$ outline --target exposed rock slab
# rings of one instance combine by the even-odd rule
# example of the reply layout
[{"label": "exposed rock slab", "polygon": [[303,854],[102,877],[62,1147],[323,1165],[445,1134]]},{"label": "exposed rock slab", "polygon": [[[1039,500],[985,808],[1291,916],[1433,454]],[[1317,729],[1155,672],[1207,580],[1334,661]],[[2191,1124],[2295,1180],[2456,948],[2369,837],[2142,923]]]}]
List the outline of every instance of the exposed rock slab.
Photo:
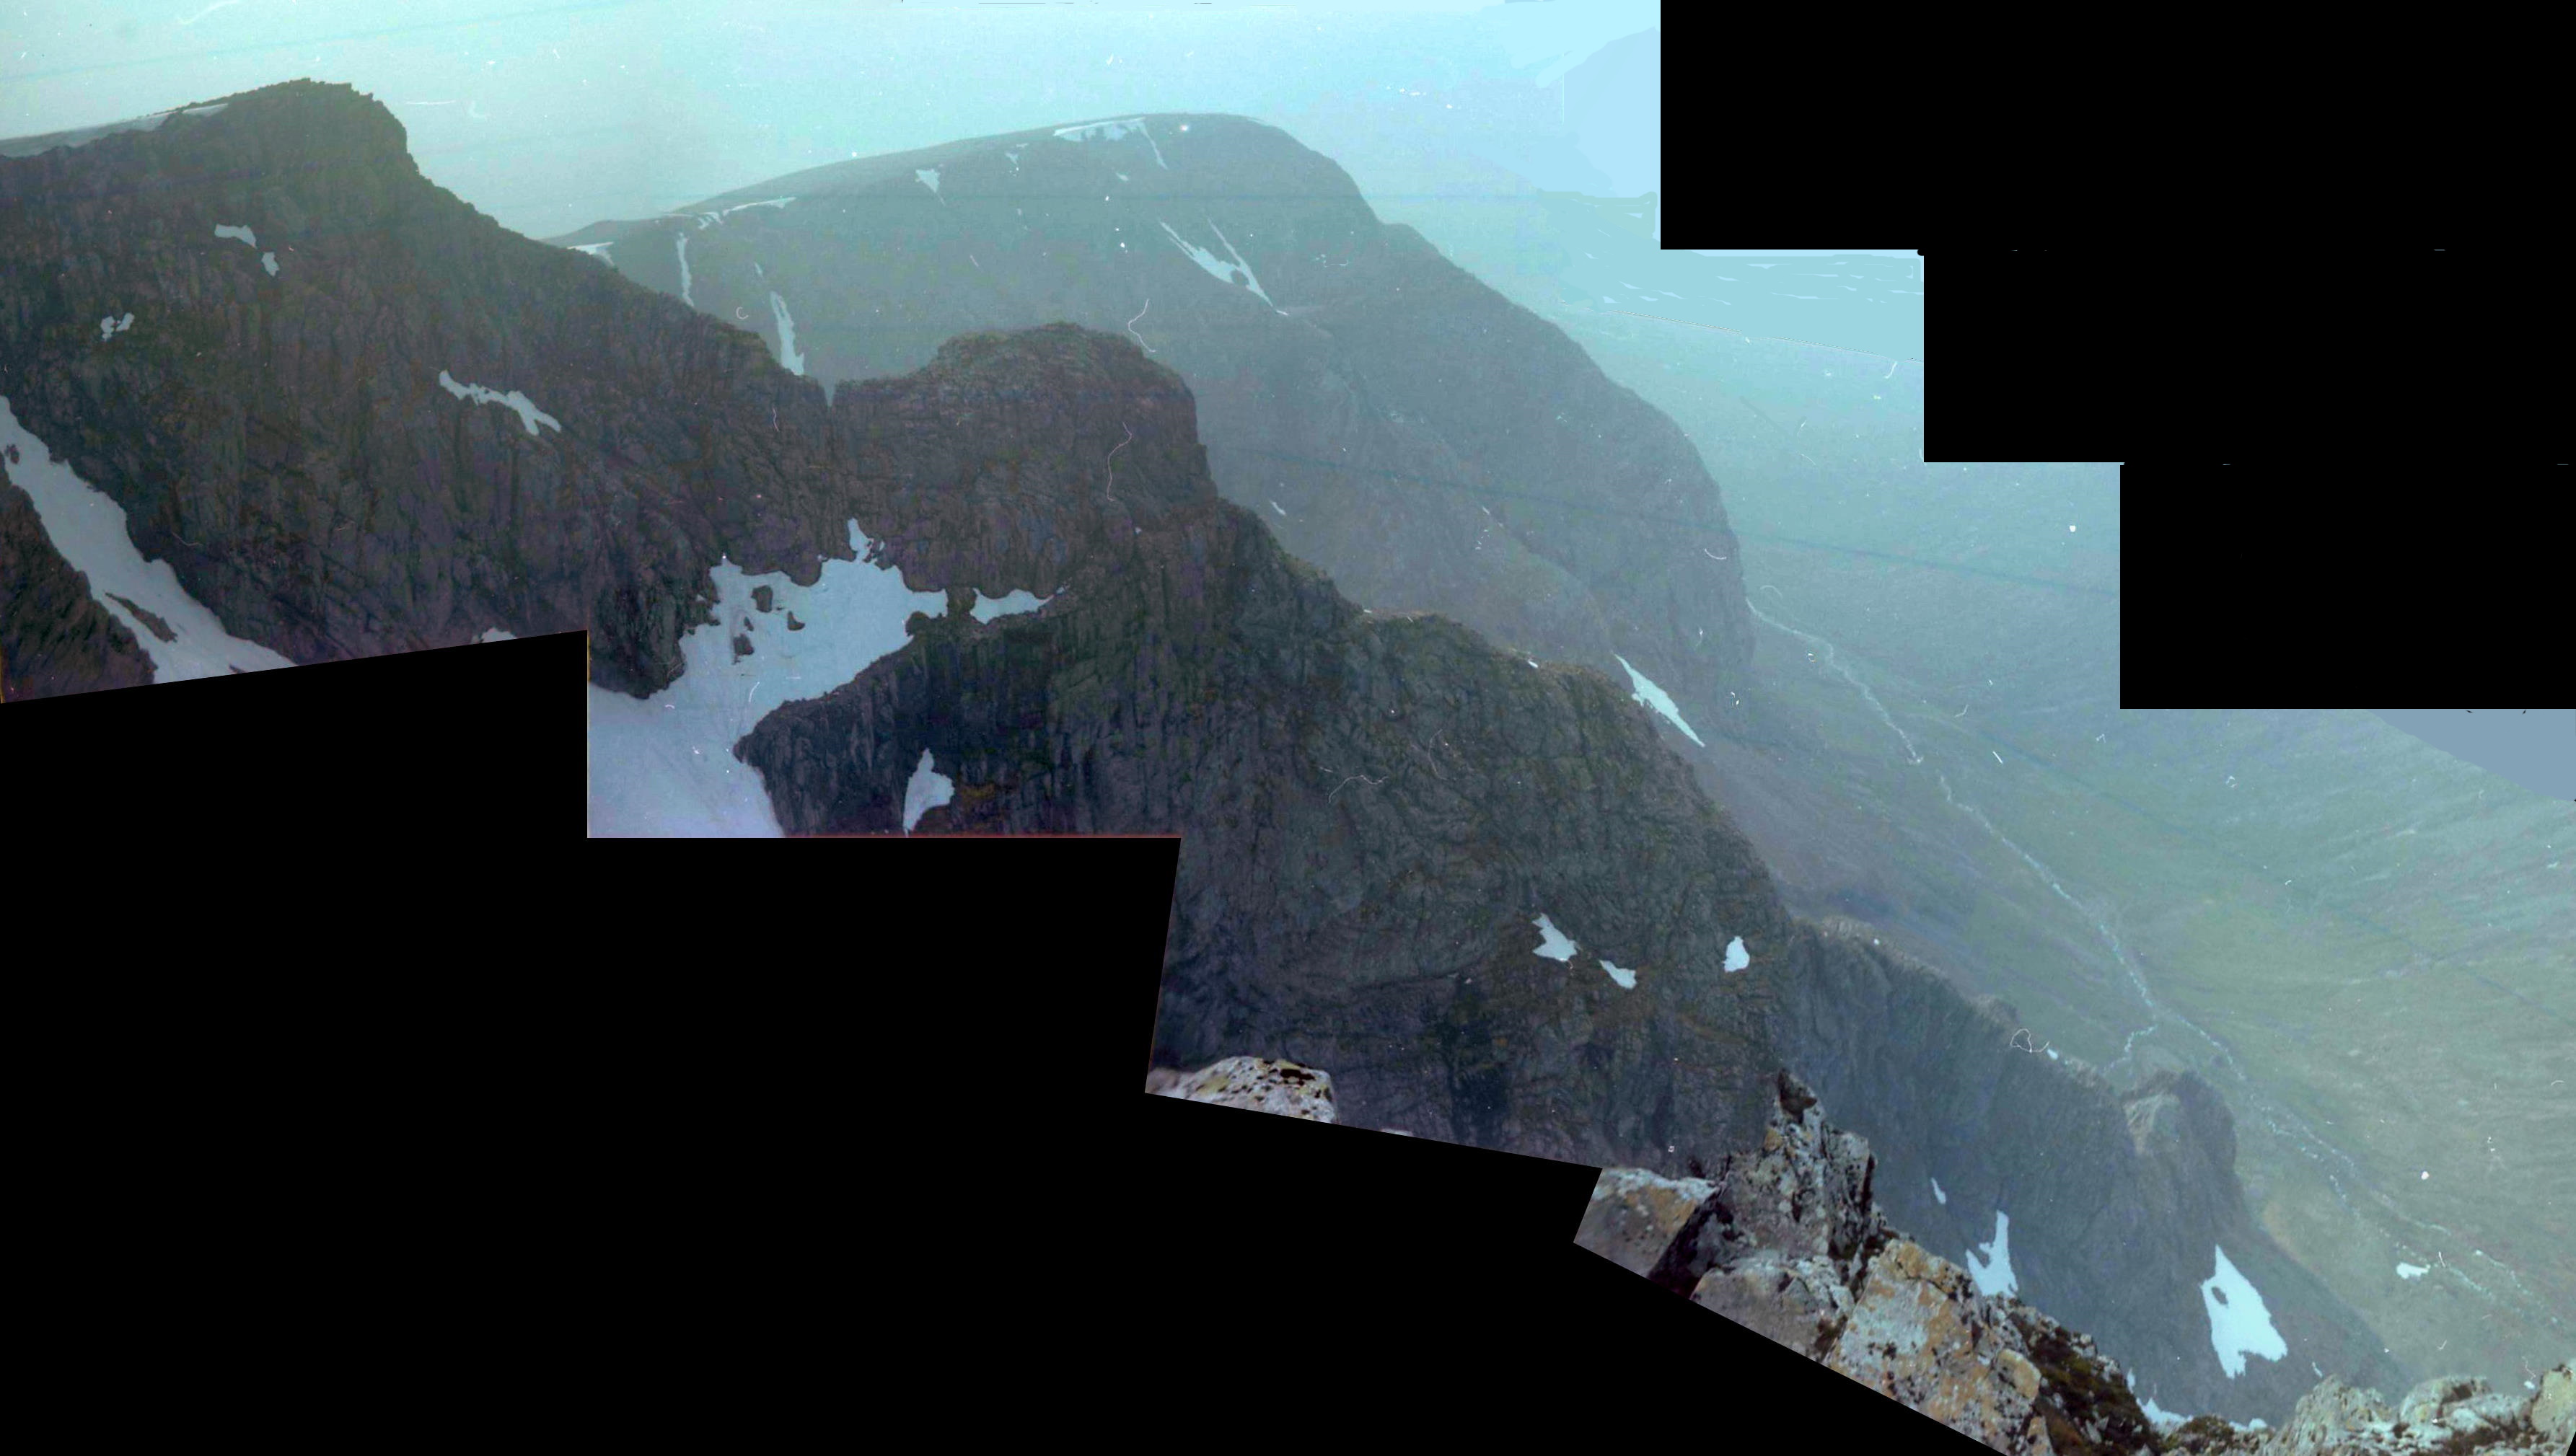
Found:
[{"label": "exposed rock slab", "polygon": [[1325,1122],[1336,1122],[1331,1077],[1326,1073],[1279,1060],[1240,1056],[1226,1058],[1194,1073],[1159,1068],[1148,1077],[1147,1091],[1155,1094]]},{"label": "exposed rock slab", "polygon": [[1705,1201],[1717,1185],[1705,1178],[1671,1178],[1638,1168],[1604,1169],[1585,1213],[1577,1241],[1642,1276],[1651,1270],[1690,1214]]}]

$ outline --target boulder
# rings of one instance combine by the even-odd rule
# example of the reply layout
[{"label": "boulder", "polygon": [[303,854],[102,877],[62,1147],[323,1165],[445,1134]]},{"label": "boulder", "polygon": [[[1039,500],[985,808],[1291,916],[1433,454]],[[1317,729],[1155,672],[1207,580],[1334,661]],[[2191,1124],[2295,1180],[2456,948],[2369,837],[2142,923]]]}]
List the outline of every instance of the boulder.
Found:
[{"label": "boulder", "polygon": [[1578,1242],[1636,1274],[1647,1274],[1693,1210],[1705,1201],[1716,1185],[1706,1178],[1672,1178],[1634,1167],[1602,1170],[1577,1235]]},{"label": "boulder", "polygon": [[2530,1422],[2537,1432],[2553,1440],[2563,1449],[2576,1442],[2576,1363],[2563,1362],[2542,1377],[2529,1413]]}]

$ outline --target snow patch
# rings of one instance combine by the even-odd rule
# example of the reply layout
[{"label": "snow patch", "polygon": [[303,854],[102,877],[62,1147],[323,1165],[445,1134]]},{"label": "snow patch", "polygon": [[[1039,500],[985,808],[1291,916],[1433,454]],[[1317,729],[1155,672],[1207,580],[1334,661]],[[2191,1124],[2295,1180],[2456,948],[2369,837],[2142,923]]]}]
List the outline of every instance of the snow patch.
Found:
[{"label": "snow patch", "polygon": [[1107,121],[1055,129],[1053,136],[1070,142],[1113,141],[1121,139],[1131,130],[1143,135],[1152,149],[1159,166],[1169,170],[1142,117]]},{"label": "snow patch", "polygon": [[2396,1273],[2401,1279],[2410,1280],[2417,1279],[2429,1272],[2429,1266],[2419,1266],[2401,1262],[2395,1266]]},{"label": "snow patch", "polygon": [[562,427],[556,419],[540,410],[520,391],[512,390],[504,394],[478,384],[462,384],[454,380],[448,370],[441,370],[438,377],[441,387],[460,399],[469,398],[479,403],[498,403],[519,414],[530,435],[540,435],[538,425],[542,423],[560,432]]},{"label": "snow patch", "polygon": [[935,195],[939,192],[939,172],[937,168],[914,169],[915,177],[933,191]]},{"label": "snow patch", "polygon": [[677,255],[684,303],[694,306],[691,290],[692,283],[690,271],[686,258],[687,235],[679,235],[676,240],[677,244]]},{"label": "snow patch", "polygon": [[1946,1205],[1946,1195],[1938,1183],[1935,1177],[1930,1183],[1938,1204]]},{"label": "snow patch", "polygon": [[1283,517],[1285,517],[1289,514],[1274,500],[1270,500],[1273,510]]},{"label": "snow patch", "polygon": [[129,311],[120,318],[106,317],[100,321],[103,341],[131,328],[135,316]]},{"label": "snow patch", "polygon": [[257,246],[253,231],[249,226],[226,225],[214,225],[214,235],[219,238],[236,238],[256,250]]},{"label": "snow patch", "polygon": [[1632,701],[1651,706],[1671,722],[1696,744],[1706,745],[1681,717],[1674,702],[1667,693],[1637,670],[1623,656],[1618,659],[1631,676],[1634,689]]},{"label": "snow patch", "polygon": [[705,215],[719,223],[730,214],[752,208],[765,207],[782,207],[798,199],[793,196],[762,200],[734,205]]},{"label": "snow patch", "polygon": [[1634,989],[1636,982],[1636,972],[1631,969],[1622,968],[1604,959],[1602,964],[1606,972],[1614,982],[1624,989]]},{"label": "snow patch", "polygon": [[[2017,1290],[2017,1278],[2009,1263],[2008,1235],[2009,1219],[2002,1210],[1996,1212],[1996,1233],[1990,1242],[1971,1250],[1966,1257],[1966,1265],[1975,1286],[1981,1294],[2010,1296]],[[1987,1257],[1981,1260],[1976,1249],[1983,1249]]]},{"label": "snow patch", "polygon": [[777,329],[781,364],[800,377],[805,373],[805,358],[795,347],[794,325],[782,297],[773,290],[769,296]]},{"label": "snow patch", "polygon": [[1534,954],[1568,963],[1578,947],[1553,925],[1548,916],[1541,914],[1533,922],[1542,932],[1543,940]]},{"label": "snow patch", "polygon": [[263,252],[262,257],[262,263],[269,275],[276,276],[280,268],[272,252]]},{"label": "snow patch", "polygon": [[[799,587],[783,571],[752,577],[726,559],[710,570],[715,620],[693,625],[680,643],[685,670],[672,684],[645,700],[595,686],[589,690],[590,832],[593,836],[689,836],[776,837],[782,833],[757,773],[732,756],[732,747],[757,721],[783,703],[822,695],[852,680],[874,662],[906,645],[905,621],[916,609],[934,618],[946,614],[946,593],[909,591],[897,569],[872,563],[875,548],[852,519],[848,538],[857,560],[824,558],[815,584]],[[753,592],[770,588],[772,611],[758,612]],[[737,658],[731,644],[737,634],[753,644],[753,652]],[[803,627],[788,629],[791,612]]]},{"label": "snow patch", "polygon": [[2232,1379],[2243,1374],[2248,1353],[2276,1361],[2286,1355],[2286,1343],[2274,1327],[2260,1295],[2219,1248],[2215,1250],[2215,1274],[2199,1286],[2211,1321],[2211,1343],[2227,1376]]},{"label": "snow patch", "polygon": [[495,627],[488,630],[475,640],[479,643],[488,643],[501,641],[516,640],[514,634],[502,628]]},{"label": "snow patch", "polygon": [[1157,221],[1175,243],[1205,272],[1230,286],[1244,287],[1278,311],[1277,306],[1265,292],[1250,267],[1211,221],[1210,228],[1225,246],[1232,263],[1220,259],[1213,253],[1183,239],[1169,223]]},{"label": "snow patch", "polygon": [[954,797],[954,780],[935,771],[933,751],[926,747],[906,787],[902,828],[908,836],[928,809],[952,802]]},{"label": "snow patch", "polygon": [[970,613],[980,622],[989,622],[1002,616],[1035,612],[1053,599],[1036,597],[1024,587],[997,598],[986,597],[980,590],[976,591],[977,601]]},{"label": "snow patch", "polygon": [[[152,664],[156,683],[294,666],[292,661],[264,646],[231,636],[212,612],[181,587],[172,566],[165,560],[145,561],[129,536],[125,508],[83,480],[18,423],[6,397],[0,397],[0,448],[16,448],[10,478],[31,496],[46,536],[69,565],[86,575],[91,596],[128,628]],[[152,614],[149,622],[133,608]]]},{"label": "snow patch", "polygon": [[583,252],[613,266],[613,262],[609,257],[609,250],[614,246],[613,241],[581,245],[571,245],[573,250]]},{"label": "snow patch", "polygon": [[1739,972],[1751,964],[1749,954],[1741,937],[1737,936],[1731,939],[1726,949],[1723,968],[1727,972]]}]

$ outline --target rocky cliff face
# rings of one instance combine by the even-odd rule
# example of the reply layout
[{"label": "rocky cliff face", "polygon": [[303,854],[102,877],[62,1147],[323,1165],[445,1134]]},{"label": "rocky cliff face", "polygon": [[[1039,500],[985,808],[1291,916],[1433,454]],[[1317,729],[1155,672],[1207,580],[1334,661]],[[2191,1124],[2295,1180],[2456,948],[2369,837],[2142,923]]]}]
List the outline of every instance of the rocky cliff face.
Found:
[{"label": "rocky cliff face", "polygon": [[[20,262],[0,303],[0,388],[21,424],[126,511],[132,542],[240,635],[300,663],[462,643],[497,625],[522,635],[590,627],[598,682],[641,692],[676,675],[678,630],[704,613],[707,569],[727,553],[753,570],[812,569],[841,522],[803,534],[818,482],[830,482],[822,390],[776,368],[753,337],[619,281],[583,256],[516,237],[419,176],[386,109],[346,87],[296,81],[32,155],[0,158],[0,246]],[[42,609],[13,591],[5,612],[20,632]],[[113,652],[103,628],[72,655]]]},{"label": "rocky cliff face", "polygon": [[[839,689],[772,712],[741,743],[791,833],[897,833],[924,754],[952,797],[918,817],[914,834],[1185,832],[1158,1035],[1166,1060],[1201,1064],[1248,1038],[1293,1061],[1338,1068],[1342,1101],[1371,1124],[1576,1159],[1750,1130],[1756,1102],[1742,1071],[1759,1052],[1764,982],[1717,972],[1731,938],[1766,947],[1788,934],[1759,862],[1656,740],[1644,709],[1595,671],[1511,657],[1441,617],[1365,613],[1212,488],[1191,432],[1187,390],[1128,340],[1063,326],[954,340],[919,373],[842,390],[832,407],[859,479],[849,509],[915,589],[1043,597],[1039,611],[980,621],[967,612],[915,618],[911,640]],[[1561,960],[1543,956],[1542,916],[1580,939]]]},{"label": "rocky cliff face", "polygon": [[920,369],[952,335],[1069,321],[1133,340],[1189,385],[1215,486],[1355,600],[1381,612],[1434,609],[1530,657],[1582,662],[1618,676],[1618,656],[1686,702],[1719,701],[1750,659],[1752,624],[1719,491],[1671,419],[1611,382],[1565,334],[1453,266],[1408,226],[1380,224],[1341,169],[1280,131],[1236,116],[1157,114],[962,141],[912,153],[841,162],[741,189],[666,218],[596,224],[563,238],[623,275],[761,335],[778,358],[814,380],[836,383]]},{"label": "rocky cliff face", "polygon": [[[1371,314],[1344,325],[1353,339],[1441,283],[1398,234],[1338,244],[1311,215],[1134,217],[1187,271],[1154,277],[1156,310],[1204,309],[1199,343],[1068,324],[946,337],[915,372],[844,386],[830,400],[771,356],[774,345],[624,279],[595,258],[508,235],[426,182],[383,109],[346,88],[295,83],[0,163],[0,239],[17,258],[49,260],[0,298],[0,386],[18,420],[125,510],[134,541],[226,627],[298,662],[587,627],[596,682],[641,697],[681,672],[684,629],[711,621],[711,567],[783,573],[802,588],[857,523],[912,588],[946,592],[904,644],[822,694],[773,711],[733,744],[791,833],[1179,832],[1185,837],[1158,1032],[1167,1062],[1201,1065],[1248,1048],[1335,1071],[1346,1111],[1369,1126],[1670,1176],[1760,1135],[1771,1068],[1799,1067],[1890,1159],[1889,1207],[1945,1249],[1992,1241],[2012,1213],[2024,1291],[2062,1317],[2079,1311],[2174,1406],[2286,1417],[2296,1396],[2274,1373],[2304,1356],[2374,1380],[2350,1313],[2242,1229],[2222,1124],[2182,1085],[2134,1128],[2082,1072],[2012,1051],[1994,1008],[1977,1008],[1928,971],[1799,924],[1601,647],[1715,690],[1741,586],[1707,616],[1711,658],[1653,641],[1655,612],[1616,595],[1636,536],[1565,548],[1607,636],[1557,639],[1585,665],[1509,651],[1453,619],[1354,604],[1275,535],[1303,506],[1246,508],[1220,491],[1186,364],[1237,331],[1304,328],[1279,288]],[[1458,392],[1527,414],[1560,397],[1572,432],[1511,434],[1483,405],[1425,398],[1460,458],[1625,482],[1601,500],[1665,485],[1649,427],[1554,372]],[[76,575],[1,498],[0,648],[8,671],[95,684],[132,672],[122,620],[84,608]],[[963,145],[953,178],[1016,166],[1055,177],[1053,194],[994,194],[992,221],[1070,203],[1160,130],[1020,148]],[[2232,1376],[2209,1344],[2212,1253],[2223,1248],[2291,1347]],[[1516,342],[1502,314],[1472,336],[1493,361],[1309,338],[1335,370],[1495,367],[1555,346]],[[1345,501],[1401,557],[1437,540],[1401,477]],[[1444,592],[1475,616],[1481,594],[1546,595],[1514,569],[1492,579],[1470,561],[1507,534],[1456,536]],[[1225,186],[1241,192],[1247,158],[1313,168],[1261,128],[1215,123],[1189,144],[1232,137]],[[792,207],[669,226],[715,280],[771,255],[724,261],[700,243]],[[1243,355],[1211,384],[1255,406],[1291,349]],[[1203,304],[1168,303],[1163,281],[1212,284],[1199,256],[1222,241],[1247,263]],[[1363,411],[1318,438],[1353,453],[1389,437]],[[1057,267],[1063,234],[1032,230],[1020,277]],[[893,192],[843,204],[849,228],[903,212]],[[883,277],[870,311],[911,309],[930,291]],[[956,607],[1021,590],[1036,611],[987,619]],[[1108,236],[1066,278],[1121,277]],[[1958,1180],[1957,1219],[1922,1201],[1929,1176]],[[878,347],[856,323],[836,336],[849,368]],[[767,626],[735,633],[735,652],[764,661]]]},{"label": "rocky cliff face", "polygon": [[[1709,1178],[1678,1187],[1631,1170],[1605,1170],[1577,1240],[1662,1285],[2001,1451],[2131,1453],[2153,1448],[2154,1435],[2115,1362],[2103,1356],[2091,1340],[2017,1299],[1980,1292],[1970,1274],[1890,1228],[1872,1193],[1878,1169],[1867,1141],[1827,1126],[1816,1095],[1784,1071],[1759,1145],[1726,1156]],[[1653,1232],[1670,1225],[1670,1239],[1650,1255]]]},{"label": "rocky cliff face", "polygon": [[2233,1122],[2216,1093],[2194,1075],[2158,1075],[2124,1097],[2085,1064],[2034,1055],[2009,1004],[1969,999],[1934,969],[1873,941],[1865,925],[1837,921],[1801,926],[1791,957],[1800,992],[1771,1030],[1782,1053],[1880,1154],[1880,1202],[1924,1241],[1954,1252],[2000,1244],[2020,1296],[2105,1340],[2160,1406],[2281,1421],[2322,1370],[2388,1388],[2408,1380],[2362,1323],[2248,1217],[2236,1179]]}]

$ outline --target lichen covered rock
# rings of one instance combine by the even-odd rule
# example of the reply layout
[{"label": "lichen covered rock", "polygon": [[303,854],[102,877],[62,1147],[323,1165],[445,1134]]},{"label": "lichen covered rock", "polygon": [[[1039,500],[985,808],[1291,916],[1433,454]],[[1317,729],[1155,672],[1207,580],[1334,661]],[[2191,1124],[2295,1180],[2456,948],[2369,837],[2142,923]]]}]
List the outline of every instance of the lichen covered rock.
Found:
[{"label": "lichen covered rock", "polygon": [[[2493,1391],[2483,1377],[2452,1375],[2422,1381],[2393,1404],[2377,1390],[2356,1388],[2329,1376],[2302,1399],[2289,1422],[2279,1430],[2245,1430],[2208,1416],[2195,1418],[2168,1437],[2162,1450],[2198,1456],[2560,1456],[2567,1448],[2567,1431],[2549,1425],[2561,1412],[2548,1404],[2549,1384],[2532,1397]],[[2566,1366],[2550,1373],[2564,1385]]]},{"label": "lichen covered rock", "polygon": [[1331,1080],[1329,1074],[1286,1061],[1235,1055],[1193,1073],[1160,1067],[1149,1072],[1147,1089],[1150,1093],[1326,1122],[1336,1121]]},{"label": "lichen covered rock", "polygon": [[1668,1178],[1640,1168],[1603,1169],[1578,1232],[1578,1242],[1636,1274],[1648,1273],[1685,1221],[1716,1186],[1706,1178]]},{"label": "lichen covered rock", "polygon": [[[1672,1240],[1644,1272],[1658,1283],[2001,1451],[2133,1453],[2153,1449],[2153,1434],[2115,1362],[2102,1356],[2091,1339],[2010,1298],[1979,1294],[1967,1272],[1892,1231],[1872,1195],[1875,1160],[1865,1140],[1827,1126],[1812,1090],[1785,1069],[1774,1080],[1773,1107],[1756,1149],[1726,1156],[1707,1180],[1674,1180],[1627,1168],[1604,1172],[1577,1239],[1631,1269],[1638,1266],[1637,1240],[1655,1228],[1671,1226]],[[1676,1219],[1675,1204],[1697,1200]]]}]

